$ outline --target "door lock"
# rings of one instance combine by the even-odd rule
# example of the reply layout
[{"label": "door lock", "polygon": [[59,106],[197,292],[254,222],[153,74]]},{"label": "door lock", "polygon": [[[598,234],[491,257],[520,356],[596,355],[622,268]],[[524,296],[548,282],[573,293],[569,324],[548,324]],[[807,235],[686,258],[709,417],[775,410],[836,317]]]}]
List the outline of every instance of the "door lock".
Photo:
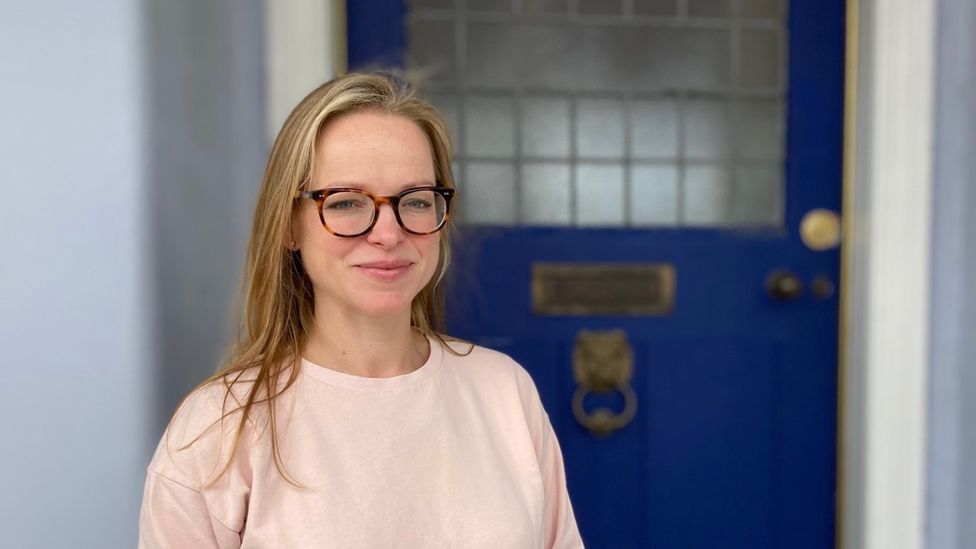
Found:
[{"label": "door lock", "polygon": [[799,277],[793,273],[782,269],[772,271],[765,281],[765,287],[767,295],[776,301],[783,302],[789,302],[797,300],[803,294],[803,284]]}]

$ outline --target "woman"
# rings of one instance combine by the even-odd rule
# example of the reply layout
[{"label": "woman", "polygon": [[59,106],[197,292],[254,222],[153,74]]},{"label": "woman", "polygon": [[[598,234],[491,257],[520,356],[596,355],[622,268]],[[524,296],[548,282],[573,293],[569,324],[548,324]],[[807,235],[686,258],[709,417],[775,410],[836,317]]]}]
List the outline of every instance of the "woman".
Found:
[{"label": "woman", "polygon": [[304,99],[286,121],[272,149],[258,201],[247,259],[243,332],[226,365],[187,397],[173,418],[149,467],[140,523],[141,548],[336,547],[582,547],[567,492],[559,447],[532,381],[522,368],[503,354],[449,340],[437,332],[439,285],[448,263],[449,211],[454,192],[448,133],[437,112],[389,77],[352,74],[327,83]]}]

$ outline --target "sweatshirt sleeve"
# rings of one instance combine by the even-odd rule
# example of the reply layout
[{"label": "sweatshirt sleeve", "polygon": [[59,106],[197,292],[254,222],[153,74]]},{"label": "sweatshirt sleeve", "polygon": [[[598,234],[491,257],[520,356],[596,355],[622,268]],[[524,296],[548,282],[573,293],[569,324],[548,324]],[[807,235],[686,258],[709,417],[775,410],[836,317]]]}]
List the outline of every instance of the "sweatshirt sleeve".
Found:
[{"label": "sweatshirt sleeve", "polygon": [[200,492],[150,470],[147,477],[140,517],[139,534],[139,549],[180,549],[185,548],[214,549],[240,549],[241,539],[239,533],[224,525],[208,511],[206,500]]},{"label": "sweatshirt sleeve", "polygon": [[544,499],[542,535],[545,549],[577,549],[583,546],[567,489],[564,464],[558,441],[547,414],[543,407],[536,388],[528,373],[520,368],[518,382],[528,425],[532,435],[543,483]]},{"label": "sweatshirt sleeve", "polygon": [[251,477],[247,463],[247,436],[242,440],[241,447],[222,476],[216,475],[229,455],[234,442],[235,414],[222,423],[224,405],[223,388],[205,387],[191,393],[177,411],[166,430],[148,467],[139,525],[139,549],[179,549],[190,548],[227,549],[240,547],[249,498]]},{"label": "sweatshirt sleeve", "polygon": [[583,547],[570,500],[566,484],[564,466],[560,447],[547,417],[546,416],[542,447],[539,459],[543,478],[545,495],[544,533],[546,537],[546,548],[579,548]]}]

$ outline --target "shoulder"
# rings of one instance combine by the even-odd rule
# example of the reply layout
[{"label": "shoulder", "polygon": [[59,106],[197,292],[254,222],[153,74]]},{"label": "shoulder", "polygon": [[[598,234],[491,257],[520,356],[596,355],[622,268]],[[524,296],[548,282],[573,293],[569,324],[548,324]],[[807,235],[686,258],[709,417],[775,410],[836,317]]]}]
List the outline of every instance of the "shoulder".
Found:
[{"label": "shoulder", "polygon": [[204,481],[197,473],[205,462],[210,466],[215,465],[220,455],[220,450],[232,429],[232,420],[237,414],[226,412],[235,409],[233,395],[220,381],[212,381],[194,389],[180,402],[164,432],[149,467],[149,471],[196,489]]},{"label": "shoulder", "polygon": [[476,373],[492,375],[528,375],[524,368],[509,355],[489,348],[458,340],[447,340],[443,355],[445,364],[454,367],[462,368]]},{"label": "shoulder", "polygon": [[458,344],[452,342],[452,348],[462,354],[458,356],[445,351],[445,366],[451,366],[456,378],[460,379],[470,392],[479,394],[483,402],[496,411],[503,409],[515,414],[520,418],[538,456],[547,442],[548,434],[551,429],[548,415],[541,400],[537,387],[527,370],[509,355],[492,349],[466,343]]},{"label": "shoulder", "polygon": [[182,445],[189,442],[188,438],[192,438],[204,431],[211,425],[219,421],[225,409],[234,402],[233,395],[221,381],[211,381],[192,390],[178,405],[167,428],[167,433],[172,443]]},{"label": "shoulder", "polygon": [[539,396],[533,379],[523,366],[507,354],[485,347],[469,343],[449,340],[450,350],[444,349],[444,365],[451,368],[459,376],[469,378],[483,388],[499,389],[516,392],[523,404],[535,408],[540,407]]},{"label": "shoulder", "polygon": [[192,488],[206,484],[236,448],[244,446],[261,429],[254,429],[262,420],[264,414],[262,405],[252,406],[245,421],[243,409],[254,386],[253,373],[245,370],[241,375],[226,376],[207,382],[196,388],[178,405],[161,439],[149,467],[149,471]]}]

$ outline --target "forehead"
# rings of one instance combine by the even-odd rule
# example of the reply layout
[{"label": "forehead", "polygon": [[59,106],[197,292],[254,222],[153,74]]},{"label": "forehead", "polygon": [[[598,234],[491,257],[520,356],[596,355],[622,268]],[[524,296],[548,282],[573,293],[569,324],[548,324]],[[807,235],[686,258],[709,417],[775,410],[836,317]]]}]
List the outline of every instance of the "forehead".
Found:
[{"label": "forehead", "polygon": [[317,138],[312,174],[313,189],[327,186],[350,185],[380,192],[420,183],[433,183],[434,171],[431,147],[425,133],[415,122],[403,117],[375,111],[361,111],[341,115],[327,122]]}]

